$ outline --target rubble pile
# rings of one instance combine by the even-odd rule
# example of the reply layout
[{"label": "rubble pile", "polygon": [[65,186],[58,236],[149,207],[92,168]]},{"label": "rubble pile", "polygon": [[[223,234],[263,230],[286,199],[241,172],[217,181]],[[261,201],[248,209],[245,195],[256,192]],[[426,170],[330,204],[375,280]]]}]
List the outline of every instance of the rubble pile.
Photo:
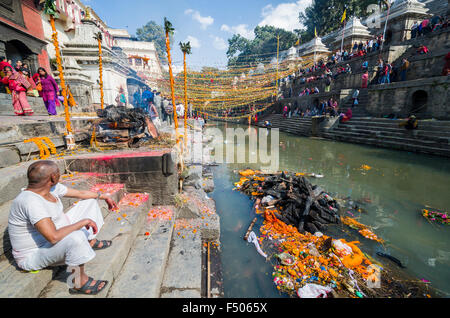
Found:
[{"label": "rubble pile", "polygon": [[320,187],[316,185],[312,185],[309,180],[300,174],[285,173],[268,175],[249,170],[239,172],[243,176],[239,182],[235,184],[240,191],[248,195],[256,198],[256,207],[274,208],[274,215],[285,224],[294,226],[301,233],[308,232],[313,234],[319,231],[324,231],[329,224],[340,224],[339,208],[339,204]]},{"label": "rubble pile", "polygon": [[103,144],[115,144],[130,148],[138,148],[146,141],[158,138],[158,133],[147,112],[139,108],[134,108],[130,109],[125,107],[119,107],[111,105],[102,110],[98,110],[97,114],[100,119],[95,122],[96,128],[96,139]]}]

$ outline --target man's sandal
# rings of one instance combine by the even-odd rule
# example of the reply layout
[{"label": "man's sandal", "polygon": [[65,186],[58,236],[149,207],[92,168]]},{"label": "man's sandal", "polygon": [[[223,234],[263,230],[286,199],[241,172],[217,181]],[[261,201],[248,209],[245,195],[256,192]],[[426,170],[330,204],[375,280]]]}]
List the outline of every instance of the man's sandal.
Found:
[{"label": "man's sandal", "polygon": [[[93,278],[89,277],[87,282],[79,289],[72,288],[68,290],[70,294],[77,294],[92,295],[96,295],[102,291],[107,285],[109,281],[98,280],[94,286],[90,286],[93,280]],[[98,288],[101,283],[105,283],[103,287],[99,290]]]},{"label": "man's sandal", "polygon": [[[92,247],[95,250],[100,250],[108,248],[112,245],[112,241],[103,240],[103,241],[96,240],[96,241]],[[99,247],[100,243],[103,243],[102,247]]]}]

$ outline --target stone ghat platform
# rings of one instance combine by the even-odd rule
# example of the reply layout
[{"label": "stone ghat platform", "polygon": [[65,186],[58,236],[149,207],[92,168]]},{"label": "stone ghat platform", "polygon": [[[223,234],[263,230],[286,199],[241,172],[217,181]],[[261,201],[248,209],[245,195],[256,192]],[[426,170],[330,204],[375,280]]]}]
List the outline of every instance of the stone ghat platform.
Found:
[{"label": "stone ghat platform", "polygon": [[[131,298],[179,298],[183,297],[194,298],[207,297],[208,275],[211,276],[210,293],[212,297],[222,297],[221,271],[214,266],[210,274],[206,269],[208,249],[210,243],[212,260],[219,257],[218,241],[220,236],[220,222],[215,210],[215,204],[202,189],[186,186],[184,194],[178,194],[176,162],[171,159],[171,149],[151,152],[145,149],[84,155],[56,160],[62,175],[61,182],[70,187],[82,190],[88,189],[108,193],[119,203],[120,211],[108,211],[104,201],[100,201],[105,223],[97,238],[110,240],[114,243],[110,248],[96,252],[96,257],[86,265],[86,271],[91,277],[110,281],[105,290],[96,296],[69,295],[67,281],[70,275],[65,267],[44,269],[36,273],[23,272],[18,268],[11,254],[11,246],[7,231],[9,210],[13,199],[27,183],[26,172],[32,161],[0,169],[0,297],[13,298],[19,297],[62,298],[106,297]],[[208,174],[200,166],[190,169],[191,180],[203,180]],[[169,201],[169,197],[181,197],[182,205],[161,205],[155,202]],[[63,198],[63,203],[65,211],[75,204],[76,200]]]},{"label": "stone ghat platform", "polygon": [[258,124],[262,128],[265,120],[269,120],[272,124],[272,128],[278,128],[280,131],[300,136],[312,136],[321,137],[338,141],[371,145],[377,147],[386,148],[449,157],[450,157],[450,121],[436,120],[419,120],[419,128],[413,131],[409,131],[398,125],[405,120],[393,120],[380,118],[364,117],[356,117],[345,123],[339,123],[338,118],[328,118],[323,117],[307,118],[285,118],[280,114],[272,114],[260,120]]},{"label": "stone ghat platform", "polygon": [[[66,146],[64,135],[66,131],[66,124],[63,117],[45,116],[32,116],[28,117],[10,116],[0,116],[0,168],[6,167],[35,158],[39,157],[39,148],[33,143],[24,143],[24,140],[35,137],[48,137],[53,143],[58,151]],[[89,139],[91,135],[91,119],[87,118],[73,118],[71,121],[77,143],[85,141]]]},{"label": "stone ghat platform", "polygon": [[140,189],[139,191],[149,192],[154,194],[154,203],[158,205],[169,205],[174,203],[173,198],[177,191],[177,171],[175,161],[175,156],[170,149],[157,151],[128,151],[97,154],[88,154],[66,159],[67,168],[71,171],[103,177],[108,179],[109,183],[121,183],[126,185],[130,189]]}]

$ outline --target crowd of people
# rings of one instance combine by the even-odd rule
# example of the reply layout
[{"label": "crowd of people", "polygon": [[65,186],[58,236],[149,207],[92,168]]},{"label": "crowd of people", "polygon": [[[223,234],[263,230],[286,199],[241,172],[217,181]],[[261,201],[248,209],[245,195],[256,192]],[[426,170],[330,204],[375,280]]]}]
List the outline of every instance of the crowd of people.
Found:
[{"label": "crowd of people", "polygon": [[316,106],[307,107],[304,111],[298,106],[294,106],[290,103],[285,104],[282,111],[284,118],[306,118],[316,116],[321,116],[328,115],[332,117],[336,117],[339,116],[338,109],[339,111],[339,106],[337,100],[331,98],[327,100],[320,101],[318,105]]},{"label": "crowd of people", "polygon": [[445,17],[439,15],[435,15],[430,19],[426,19],[420,22],[416,21],[414,23],[411,29],[411,38],[415,38],[420,37],[432,32],[447,28],[449,25],[449,21],[448,17],[449,16]]},{"label": "crowd of people", "polygon": [[[32,116],[34,112],[29,102],[28,97],[41,97],[50,116],[57,115],[57,107],[61,106],[63,99],[62,92],[54,78],[50,75],[46,69],[39,67],[36,73],[33,74],[28,64],[18,61],[13,65],[12,61],[2,56],[0,59],[0,82],[2,92],[12,95],[12,105],[14,110],[14,114],[18,116]],[[153,122],[159,127],[162,121],[168,121],[172,125],[173,115],[173,109],[172,102],[167,98],[161,96],[161,93],[148,87],[142,89],[138,89],[133,95],[133,102],[129,104],[124,87],[119,87],[117,96],[115,100],[115,105],[129,107],[141,108],[149,114]],[[184,105],[181,103],[177,105],[177,115],[180,117],[184,116]],[[188,113],[190,118],[193,118],[193,109],[192,104],[189,104]]]},{"label": "crowd of people", "polygon": [[[160,126],[162,122],[167,122],[172,126],[174,111],[172,100],[161,95],[161,93],[146,86],[145,88],[136,90],[132,97],[133,99],[132,105],[136,108],[140,108],[149,114],[153,122],[156,126]],[[177,117],[184,117],[185,107],[180,101],[176,106],[176,113]],[[193,105],[189,103],[187,113],[189,118],[194,118]],[[122,92],[116,97],[116,102],[120,102]]]},{"label": "crowd of people", "polygon": [[58,85],[52,76],[42,67],[38,68],[37,72],[33,76],[28,64],[18,61],[12,67],[12,62],[5,57],[0,57],[0,70],[1,82],[4,86],[5,92],[12,95],[12,102],[15,115],[20,116],[30,116],[35,113],[29,103],[27,96],[42,98],[47,109],[49,115],[57,115],[56,107],[60,106],[59,99],[61,94]]}]

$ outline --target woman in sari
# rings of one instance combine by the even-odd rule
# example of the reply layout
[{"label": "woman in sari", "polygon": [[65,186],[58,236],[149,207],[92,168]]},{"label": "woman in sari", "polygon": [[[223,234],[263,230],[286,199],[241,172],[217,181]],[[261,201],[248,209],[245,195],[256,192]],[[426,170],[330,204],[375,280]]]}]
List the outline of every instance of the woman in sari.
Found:
[{"label": "woman in sari", "polygon": [[12,93],[13,106],[15,114],[18,116],[28,115],[29,116],[33,115],[34,112],[28,102],[26,93],[28,89],[31,85],[25,78],[23,75],[17,72],[13,73],[13,70],[9,67],[5,67],[4,71],[6,75],[2,80],[3,84],[8,86]]},{"label": "woman in sari", "polygon": [[360,87],[364,88],[367,88],[368,86],[368,81],[369,77],[368,70],[365,70],[363,75],[362,76],[362,86]]},{"label": "woman in sari", "polygon": [[58,99],[59,92],[59,88],[56,82],[53,77],[49,75],[45,69],[41,67],[38,70],[39,78],[39,82],[42,88],[41,94],[42,92],[42,97],[46,107],[49,115],[57,115],[56,106],[60,106]]},{"label": "woman in sari", "polygon": [[340,114],[340,122],[343,123],[344,123],[348,121],[352,118],[352,112],[351,108],[348,108],[345,114],[343,113]]}]

